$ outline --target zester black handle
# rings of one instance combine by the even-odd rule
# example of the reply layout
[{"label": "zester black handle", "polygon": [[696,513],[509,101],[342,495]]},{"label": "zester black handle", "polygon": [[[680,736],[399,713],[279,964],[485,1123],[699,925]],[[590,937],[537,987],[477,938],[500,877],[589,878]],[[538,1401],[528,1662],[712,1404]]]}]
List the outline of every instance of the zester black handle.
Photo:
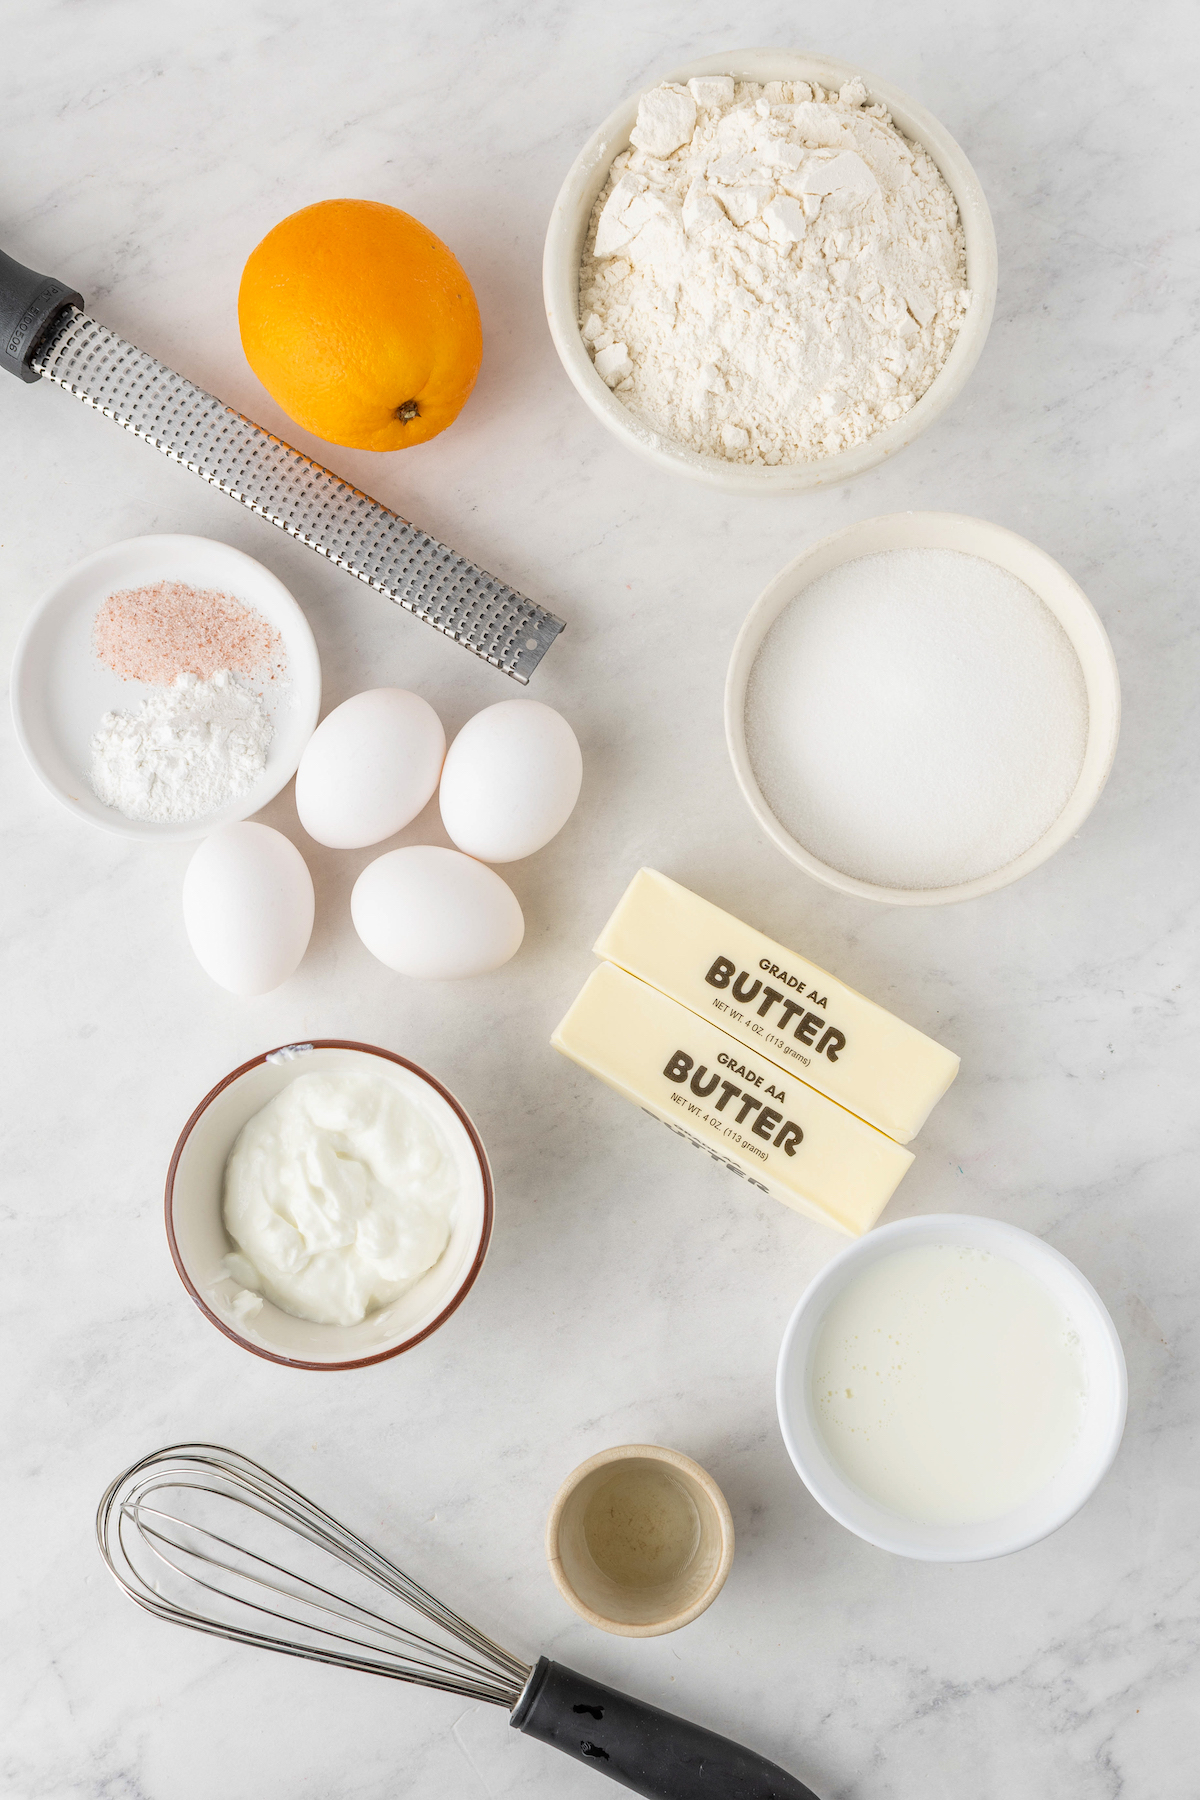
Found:
[{"label": "zester black handle", "polygon": [[83,297],[56,279],[40,274],[22,265],[0,251],[0,366],[24,381],[33,382],[41,377],[29,364],[32,353],[64,309],[72,305],[83,308]]},{"label": "zester black handle", "polygon": [[623,1694],[542,1657],[511,1717],[512,1726],[586,1763],[647,1800],[818,1800],[808,1787],[756,1753],[695,1724]]}]

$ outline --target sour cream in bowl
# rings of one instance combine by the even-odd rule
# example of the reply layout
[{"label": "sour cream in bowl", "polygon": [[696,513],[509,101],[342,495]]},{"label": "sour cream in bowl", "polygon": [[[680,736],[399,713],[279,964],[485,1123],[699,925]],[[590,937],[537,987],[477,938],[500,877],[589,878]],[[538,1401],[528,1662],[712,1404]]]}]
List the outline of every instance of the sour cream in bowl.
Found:
[{"label": "sour cream in bowl", "polygon": [[390,1051],[342,1041],[317,1040],[272,1050],[235,1070],[202,1101],[180,1135],[167,1177],[166,1220],[169,1245],[180,1278],[202,1312],[224,1335],[265,1359],[307,1369],[353,1369],[400,1354],[440,1327],[461,1304],[481,1269],[493,1224],[493,1191],[488,1159],[475,1128],[457,1100],[427,1072]]},{"label": "sour cream in bowl", "polygon": [[829,1514],[869,1543],[924,1561],[973,1561],[1004,1555],[1046,1537],[1069,1519],[1092,1494],[1116,1456],[1126,1416],[1126,1372],[1120,1341],[1101,1299],[1075,1266],[1044,1241],[1005,1223],[962,1215],[927,1215],[876,1229],[833,1260],[804,1294],[785,1332],[777,1373],[777,1401],[784,1442],[805,1485]]}]

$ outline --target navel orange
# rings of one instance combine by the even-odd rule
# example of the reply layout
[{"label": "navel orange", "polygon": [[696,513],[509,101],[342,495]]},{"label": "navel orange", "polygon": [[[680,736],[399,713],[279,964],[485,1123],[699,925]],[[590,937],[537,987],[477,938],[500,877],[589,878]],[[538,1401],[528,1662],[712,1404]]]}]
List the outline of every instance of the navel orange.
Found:
[{"label": "navel orange", "polygon": [[286,218],[263,239],[245,263],[237,304],[243,348],[254,373],[292,420],[319,437],[342,446],[385,451],[423,442],[443,431],[458,414],[474,386],[481,359],[481,329],[477,303],[463,269],[446,245],[416,219],[389,204],[340,198],[311,205]]}]

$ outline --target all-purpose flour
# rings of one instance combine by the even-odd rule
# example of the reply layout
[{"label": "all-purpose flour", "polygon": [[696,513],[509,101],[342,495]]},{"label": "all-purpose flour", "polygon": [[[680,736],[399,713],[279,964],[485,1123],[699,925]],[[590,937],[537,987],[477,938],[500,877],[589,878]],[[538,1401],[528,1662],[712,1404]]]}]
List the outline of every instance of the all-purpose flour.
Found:
[{"label": "all-purpose flour", "polygon": [[106,713],[92,742],[91,783],[101,801],[134,819],[176,823],[207,816],[253,786],[265,767],[273,730],[260,699],[223,669],[204,682],[185,672],[170,687],[150,695],[135,713]]},{"label": "all-purpose flour", "polygon": [[963,236],[953,195],[929,156],[901,134],[856,78],[833,95],[798,82],[760,84],[712,76],[658,87],[642,97],[631,148],[617,157],[593,213],[580,273],[580,325],[598,372],[630,410],[658,431],[699,451],[743,463],[776,464],[818,459],[864,441],[913,407],[944,364],[970,301]]}]

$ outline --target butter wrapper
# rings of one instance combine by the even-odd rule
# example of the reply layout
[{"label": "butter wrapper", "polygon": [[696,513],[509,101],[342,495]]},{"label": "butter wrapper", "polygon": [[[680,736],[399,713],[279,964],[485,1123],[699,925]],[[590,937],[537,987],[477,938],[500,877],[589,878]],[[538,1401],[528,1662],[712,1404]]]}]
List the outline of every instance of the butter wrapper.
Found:
[{"label": "butter wrapper", "polygon": [[873,1225],[914,1159],[911,1152],[764,1058],[755,1057],[714,1024],[621,969],[606,963],[595,970],[550,1040],[555,1048],[757,1187],[801,1213],[856,1237]]},{"label": "butter wrapper", "polygon": [[594,947],[596,954],[624,969],[727,1032],[757,1058],[764,1058],[903,1145],[914,1137],[959,1071],[959,1057],[812,963],[657,872],[645,868],[637,873]]}]

